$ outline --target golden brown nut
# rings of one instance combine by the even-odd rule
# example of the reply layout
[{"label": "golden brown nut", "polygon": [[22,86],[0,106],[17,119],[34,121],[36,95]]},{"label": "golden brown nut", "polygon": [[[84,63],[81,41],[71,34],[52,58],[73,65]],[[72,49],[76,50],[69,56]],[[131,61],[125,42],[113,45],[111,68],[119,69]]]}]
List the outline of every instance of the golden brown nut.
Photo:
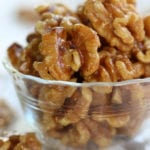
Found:
[{"label": "golden brown nut", "polygon": [[15,43],[11,45],[8,49],[8,55],[11,62],[14,67],[18,69],[20,65],[20,59],[21,51],[23,50],[22,46],[18,45],[20,44]]},{"label": "golden brown nut", "polygon": [[100,41],[95,31],[84,25],[80,24],[77,24],[73,26],[73,32],[72,30],[73,38],[73,42],[77,48],[78,51],[80,55],[81,61],[81,68],[80,70],[83,76],[88,76],[95,72],[98,68],[99,64],[99,60],[98,49],[100,46]]},{"label": "golden brown nut", "polygon": [[14,135],[10,136],[8,140],[6,141],[0,141],[0,150],[24,150],[22,149],[27,150],[42,150],[42,146],[39,140],[37,139],[35,134],[33,133],[28,133],[24,135]]},{"label": "golden brown nut", "polygon": [[[73,73],[74,72],[71,67],[70,64],[72,56],[70,45],[69,45],[70,43],[66,41],[67,39],[67,34],[64,28],[60,27],[59,27],[51,29],[48,33],[47,33],[42,36],[42,41],[40,45],[40,50],[41,54],[45,57],[43,62],[35,62],[34,65],[35,70],[37,70],[42,78],[48,79],[52,79],[53,78],[57,80],[70,80]],[[46,69],[42,69],[42,67],[44,68]]]},{"label": "golden brown nut", "polygon": [[84,122],[81,121],[73,125],[73,127],[64,133],[64,135],[61,140],[62,140],[62,144],[63,143],[66,145],[70,145],[74,147],[79,147],[83,146],[88,143],[88,142],[90,138],[90,132],[84,123]]},{"label": "golden brown nut", "polygon": [[133,111],[130,117],[130,120],[126,125],[121,128],[118,128],[117,133],[118,131],[118,134],[124,135],[130,137],[131,137],[135,136],[141,127],[145,119],[146,115],[147,112],[142,110],[139,109],[141,108],[138,108],[134,109],[134,113]]},{"label": "golden brown nut", "polygon": [[90,105],[92,101],[92,92],[89,88],[83,87],[80,92],[78,89],[73,95],[71,98],[66,99],[66,100],[63,106],[62,105],[62,109],[61,107],[56,114],[56,118],[57,122],[64,126],[80,121],[80,119],[84,119],[84,118],[88,117],[88,113]]},{"label": "golden brown nut", "polygon": [[139,61],[143,63],[147,63],[146,64],[150,63],[150,50],[148,50],[144,53],[141,51],[138,52],[136,56]]},{"label": "golden brown nut", "polygon": [[111,144],[112,140],[116,133],[116,130],[108,125],[106,122],[101,122],[99,123],[91,119],[88,119],[84,120],[84,122],[86,127],[87,127],[91,134],[91,140],[95,143],[100,147],[106,147]]},{"label": "golden brown nut", "polygon": [[70,98],[74,93],[76,90],[76,88],[75,87],[63,86],[52,85],[48,85],[46,86],[42,86],[39,92],[39,98],[38,96],[39,102],[39,104],[40,108],[51,112],[52,111],[54,111],[59,108],[63,105],[66,99],[66,98]]},{"label": "golden brown nut", "polygon": [[25,135],[20,136],[19,140],[21,141],[16,145],[17,146],[13,149],[16,150],[22,149],[35,150],[41,150],[42,148],[41,144],[36,137],[37,136],[33,133],[28,133]]},{"label": "golden brown nut", "polygon": [[88,18],[91,23],[93,27],[98,33],[101,36],[106,39],[106,41],[112,46],[116,46],[119,50],[124,51],[129,51],[133,48],[134,42],[134,40],[141,41],[143,40],[145,36],[143,20],[141,18],[136,12],[135,14],[135,9],[125,1],[101,1],[95,0],[97,1],[92,0],[88,0],[85,4],[84,9],[84,15]]},{"label": "golden brown nut", "polygon": [[17,69],[21,72],[25,74],[29,74],[31,75],[38,76],[38,74],[33,67],[33,63],[34,61],[38,61],[42,60],[42,57],[39,51],[39,50],[38,46],[40,41],[40,37],[39,34],[33,34],[35,35],[31,37],[33,38],[30,38],[29,42],[27,47],[23,49],[20,45],[16,44],[13,44],[10,48],[9,46],[8,53],[9,57],[12,63],[16,68]]},{"label": "golden brown nut", "polygon": [[124,127],[126,124],[127,126],[127,124],[130,120],[130,116],[127,114],[128,115],[124,114],[126,115],[118,116],[117,115],[113,117],[109,117],[106,119],[108,123],[111,127],[117,128]]},{"label": "golden brown nut", "polygon": [[127,57],[122,57],[122,56],[116,60],[115,64],[117,71],[121,78],[121,80],[126,80],[133,79],[135,75],[135,71],[131,62]]},{"label": "golden brown nut", "polygon": [[55,27],[64,27],[65,29],[66,30],[70,32],[71,28],[72,30],[72,25],[79,23],[81,22],[78,19],[78,18],[70,16],[66,16],[64,17],[62,16],[49,13],[44,13],[42,16],[42,20],[38,21],[35,26],[35,30],[39,33],[41,34],[46,33],[52,28]]}]

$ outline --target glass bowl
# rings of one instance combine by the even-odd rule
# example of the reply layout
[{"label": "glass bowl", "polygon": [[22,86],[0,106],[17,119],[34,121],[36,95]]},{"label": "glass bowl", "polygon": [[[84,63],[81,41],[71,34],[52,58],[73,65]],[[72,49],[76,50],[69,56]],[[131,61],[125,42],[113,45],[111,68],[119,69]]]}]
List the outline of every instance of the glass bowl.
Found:
[{"label": "glass bowl", "polygon": [[[61,81],[54,81],[46,80],[28,75],[25,75],[19,72],[11,65],[7,59],[6,59],[4,63],[5,68],[7,69],[13,78],[13,80],[17,94],[25,112],[26,117],[30,119],[37,129],[38,134],[44,144],[48,149],[53,150],[98,150],[107,147],[107,149],[113,147],[118,146],[118,142],[123,148],[127,145],[123,143],[140,142],[145,143],[150,140],[149,133],[149,114],[150,92],[150,78],[130,80],[121,82],[113,82],[80,83]],[[145,150],[143,148],[139,150]]]}]

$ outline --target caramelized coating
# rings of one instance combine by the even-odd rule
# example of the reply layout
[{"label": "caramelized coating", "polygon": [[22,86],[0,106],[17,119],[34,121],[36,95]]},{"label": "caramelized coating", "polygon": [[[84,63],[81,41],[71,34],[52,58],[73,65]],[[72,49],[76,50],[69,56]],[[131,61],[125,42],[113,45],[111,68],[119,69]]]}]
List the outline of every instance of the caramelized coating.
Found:
[{"label": "caramelized coating", "polygon": [[[148,83],[134,83],[130,84],[126,82],[119,83],[119,82],[134,79],[140,79],[146,77],[150,77],[150,42],[149,38],[150,34],[149,28],[150,16],[143,18],[136,12],[135,4],[136,0],[87,0],[84,4],[78,8],[78,12],[73,12],[61,4],[46,6],[41,6],[36,9],[41,19],[35,24],[35,32],[31,33],[27,38],[27,46],[24,48],[15,43],[8,50],[8,54],[12,64],[16,69],[24,74],[28,74],[49,80],[66,81],[66,85],[62,84],[55,85],[49,84],[38,84],[30,81],[26,83],[27,89],[32,97],[38,100],[34,103],[41,111],[37,117],[40,128],[46,137],[54,138],[59,140],[64,144],[69,146],[83,149],[91,142],[95,144],[99,149],[110,145],[114,137],[120,135],[125,137],[134,135],[138,130],[146,117],[149,96]],[[21,144],[16,145],[18,150],[24,144],[27,139],[23,138]],[[4,146],[0,140],[0,144],[7,148],[12,144],[9,140]],[[93,84],[88,87],[86,82],[98,82]],[[78,85],[70,82],[80,82],[83,86]],[[18,143],[22,140],[17,137]],[[118,82],[118,86],[113,82]],[[102,83],[104,82],[112,82],[110,83]]]},{"label": "caramelized coating", "polygon": [[67,99],[66,100],[63,106],[59,109],[57,113],[56,112],[57,122],[58,122],[62,125],[64,126],[74,123],[78,122],[80,119],[83,119],[87,117],[88,115],[89,108],[92,101],[92,93],[90,89],[86,88],[82,88],[81,91],[77,90],[73,95],[71,98]]},{"label": "caramelized coating", "polygon": [[121,116],[115,116],[117,117],[113,116],[115,117],[110,117],[106,119],[108,123],[111,127],[117,128],[124,127],[130,120],[130,116],[128,115],[125,115]]},{"label": "caramelized coating", "polygon": [[65,87],[63,87],[55,85],[48,85],[46,86],[41,87],[40,91],[39,92],[39,98],[38,96],[39,102],[39,106],[43,109],[50,111],[51,111],[51,108],[53,112],[56,109],[60,108],[64,103],[66,99],[66,98],[70,98],[74,93],[76,90],[76,88],[74,87],[65,86],[67,87],[63,86]]},{"label": "caramelized coating", "polygon": [[87,127],[91,134],[91,140],[99,146],[102,147],[106,147],[111,144],[112,140],[112,139],[115,135],[116,134],[116,130],[108,125],[106,122],[101,122],[99,123],[95,121],[90,119],[86,119],[85,121],[84,119],[85,126]]},{"label": "caramelized coating", "polygon": [[67,133],[65,133],[61,140],[62,140],[62,142],[66,145],[70,145],[74,147],[81,147],[83,146],[89,141],[90,137],[90,132],[84,123],[85,122],[80,121],[82,122],[79,122],[76,124],[70,129],[69,130]]},{"label": "caramelized coating", "polygon": [[109,82],[122,81],[137,78],[139,78],[144,75],[145,69],[144,71],[144,66],[143,64],[139,62],[135,62],[133,63],[128,56],[124,54],[116,53],[116,51],[115,49],[110,51],[110,48],[104,48],[104,50],[100,51],[99,54],[100,60],[100,64],[98,70],[92,74],[92,75],[85,78],[87,82],[101,82],[99,81],[105,82]]},{"label": "caramelized coating", "polygon": [[8,140],[6,141],[2,141],[1,139],[0,144],[0,149],[3,150],[24,150],[22,149],[27,150],[42,150],[42,146],[38,139],[37,139],[35,134],[33,133],[28,133],[24,135],[14,135],[10,136]]},{"label": "caramelized coating", "polygon": [[96,32],[91,29],[90,28],[80,24],[75,24],[73,28],[73,33],[74,37],[73,41],[77,48],[77,49],[79,52],[81,60],[81,74],[84,76],[88,76],[95,72],[98,68],[99,64],[99,60],[98,49],[100,46],[100,42],[96,33]]},{"label": "caramelized coating", "polygon": [[[69,43],[67,43],[66,38],[67,38],[67,34],[64,29],[65,28],[58,27],[60,28],[54,28],[49,32],[43,35],[41,44],[40,45],[40,51],[41,53],[45,58],[43,62],[36,62],[34,63],[34,67],[39,73],[41,77],[47,79],[51,79],[51,77],[57,80],[70,80],[73,73],[73,71],[70,65],[69,59],[71,58],[71,52]],[[41,67],[46,68],[43,72],[41,69],[40,69]],[[49,76],[50,73],[50,78]],[[46,69],[46,73],[45,71]]]},{"label": "caramelized coating", "polygon": [[116,46],[119,50],[124,51],[129,51],[133,48],[134,42],[135,40],[140,41],[141,41],[145,38],[144,25],[142,19],[135,11],[135,9],[132,5],[128,4],[125,0],[121,1],[118,0],[112,1],[87,0],[84,6],[84,15],[88,18],[91,23],[93,27],[98,33],[101,36],[106,39],[107,42],[112,46]]},{"label": "caramelized coating", "polygon": [[141,127],[141,126],[144,121],[145,116],[146,118],[146,113],[148,112],[141,110],[135,110],[134,108],[134,112],[132,112],[130,120],[126,125],[122,127],[117,129],[118,134],[123,135],[127,135],[125,136],[131,137],[135,136]]},{"label": "caramelized coating", "polygon": [[8,49],[8,57],[9,57],[11,62],[14,67],[18,68],[20,65],[20,59],[21,51],[23,50],[22,46],[16,43],[12,44]]}]

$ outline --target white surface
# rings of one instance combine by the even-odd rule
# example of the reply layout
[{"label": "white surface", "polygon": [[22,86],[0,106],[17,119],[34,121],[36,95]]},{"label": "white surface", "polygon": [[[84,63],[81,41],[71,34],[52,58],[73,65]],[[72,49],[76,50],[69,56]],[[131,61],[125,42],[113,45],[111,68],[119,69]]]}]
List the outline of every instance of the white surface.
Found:
[{"label": "white surface", "polygon": [[[7,72],[5,70],[2,65],[2,60],[6,51],[7,48],[11,43],[16,42],[23,44],[25,43],[25,38],[28,33],[33,30],[33,27],[29,25],[23,25],[22,23],[16,22],[15,13],[17,8],[20,7],[27,6],[31,5],[33,8],[40,4],[52,2],[62,2],[62,0],[51,0],[53,1],[43,0],[3,0],[5,1],[1,1],[0,10],[0,97],[6,98],[10,105],[16,110],[17,110],[19,118],[23,116],[19,103],[13,88],[11,79]],[[138,9],[141,14],[150,13],[150,1],[148,0],[138,0]],[[20,121],[16,123],[13,127],[18,131],[24,132],[23,131],[29,130],[28,125],[24,120],[25,119],[21,119]],[[82,0],[64,0],[63,2],[72,8],[75,8],[77,3],[78,3]],[[150,129],[143,134],[143,139],[148,136],[150,135]],[[121,150],[119,146],[114,149],[116,150]],[[146,150],[150,150],[150,146],[149,148],[148,146]],[[138,140],[141,141],[140,137]],[[31,128],[30,128],[31,131],[33,129]]]}]

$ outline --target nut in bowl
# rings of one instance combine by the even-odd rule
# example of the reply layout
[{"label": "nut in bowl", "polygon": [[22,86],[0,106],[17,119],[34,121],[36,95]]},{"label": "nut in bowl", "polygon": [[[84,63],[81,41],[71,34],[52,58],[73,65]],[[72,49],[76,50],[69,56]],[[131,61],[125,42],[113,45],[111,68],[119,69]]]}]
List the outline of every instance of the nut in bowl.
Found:
[{"label": "nut in bowl", "polygon": [[44,144],[51,149],[65,150],[69,148],[86,150],[90,149],[95,150],[110,146],[118,138],[123,140],[128,139],[132,139],[138,135],[142,126],[148,118],[149,104],[150,95],[149,90],[150,85],[149,70],[150,63],[149,52],[149,39],[145,21],[146,18],[141,17],[136,11],[135,1],[118,0],[114,1],[87,0],[83,5],[78,8],[76,12],[73,12],[61,4],[56,4],[53,6],[41,6],[36,9],[41,19],[36,23],[34,32],[27,37],[27,45],[25,48],[15,43],[8,48],[8,60],[4,64],[13,77],[16,91],[26,113],[31,115],[40,136]]}]

